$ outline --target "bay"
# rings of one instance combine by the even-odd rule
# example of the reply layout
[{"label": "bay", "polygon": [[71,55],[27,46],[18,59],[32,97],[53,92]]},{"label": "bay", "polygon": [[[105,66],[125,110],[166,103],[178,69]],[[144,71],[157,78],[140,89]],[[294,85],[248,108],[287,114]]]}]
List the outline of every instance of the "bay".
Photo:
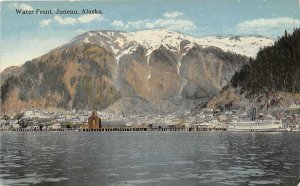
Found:
[{"label": "bay", "polygon": [[0,180],[2,185],[125,185],[227,185],[297,185],[300,181],[300,133],[261,133],[211,132],[76,132],[72,131],[64,132],[22,132],[2,131],[0,135],[1,142],[0,153]]}]

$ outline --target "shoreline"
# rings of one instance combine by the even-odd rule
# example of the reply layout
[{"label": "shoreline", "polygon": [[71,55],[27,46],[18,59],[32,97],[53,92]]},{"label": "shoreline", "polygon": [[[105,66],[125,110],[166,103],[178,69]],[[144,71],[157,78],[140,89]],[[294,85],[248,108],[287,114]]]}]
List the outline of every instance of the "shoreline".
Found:
[{"label": "shoreline", "polygon": [[254,132],[252,133],[261,132],[272,132],[272,133],[276,132],[276,133],[280,132],[284,133],[285,132],[300,132],[300,130],[299,129],[293,130],[287,131],[289,130],[267,131],[255,131],[251,130],[247,131],[228,131],[227,128],[203,128],[199,129],[187,128],[151,128],[128,128],[124,127],[126,128],[109,128],[89,129],[73,129],[65,128],[48,130],[26,129],[5,129],[0,130],[0,132],[212,132],[216,131],[227,132]]}]

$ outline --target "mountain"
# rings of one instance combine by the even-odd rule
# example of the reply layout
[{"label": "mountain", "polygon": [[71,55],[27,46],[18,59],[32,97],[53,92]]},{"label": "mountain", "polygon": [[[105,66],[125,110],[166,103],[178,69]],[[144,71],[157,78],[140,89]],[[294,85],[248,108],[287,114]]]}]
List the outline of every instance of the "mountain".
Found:
[{"label": "mountain", "polygon": [[225,105],[232,107],[241,107],[245,108],[250,106],[262,109],[266,109],[279,108],[284,109],[293,104],[300,104],[300,30],[298,27],[292,34],[287,34],[286,30],[284,35],[274,43],[274,45],[265,47],[259,51],[255,59],[250,59],[249,63],[245,64],[240,71],[237,71],[232,78],[231,83],[221,94],[209,102],[208,105],[212,107],[217,106],[226,107]]},{"label": "mountain", "polygon": [[244,64],[248,62],[248,57],[253,57],[259,48],[270,45],[274,42],[267,38],[251,36],[243,37],[215,37],[195,38],[176,32],[161,29],[135,32],[99,31],[90,31],[76,37],[69,42],[52,50],[47,54],[27,62],[17,72],[5,70],[0,74],[5,81],[1,81],[1,109],[2,113],[19,111],[31,107],[41,108],[54,107],[68,109],[74,108],[79,109],[94,109],[101,110],[109,107],[116,111],[122,107],[125,111],[129,111],[137,101],[148,108],[149,112],[156,111],[162,102],[167,102],[175,110],[190,109],[181,107],[184,105],[193,105],[192,103],[218,94],[221,89],[229,83],[233,74]]}]

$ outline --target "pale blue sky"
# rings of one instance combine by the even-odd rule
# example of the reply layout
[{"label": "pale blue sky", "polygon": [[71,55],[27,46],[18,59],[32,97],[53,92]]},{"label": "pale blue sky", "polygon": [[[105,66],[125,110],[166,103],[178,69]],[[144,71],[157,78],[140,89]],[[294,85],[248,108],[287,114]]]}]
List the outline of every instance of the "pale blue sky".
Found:
[{"label": "pale blue sky", "polygon": [[[71,39],[77,35],[89,30],[113,30],[130,31],[159,28],[164,28],[180,32],[197,37],[212,35],[261,35],[275,39],[282,35],[285,29],[292,31],[294,27],[300,27],[300,0],[181,0],[110,0],[105,1],[75,1],[69,2],[27,1],[16,2],[9,1],[1,2],[1,70],[12,65],[20,65],[26,61],[39,56]],[[20,8],[32,10],[38,9],[73,9],[81,11],[81,9],[99,9],[103,11],[103,15],[36,15],[20,15],[16,14],[16,8]]]}]

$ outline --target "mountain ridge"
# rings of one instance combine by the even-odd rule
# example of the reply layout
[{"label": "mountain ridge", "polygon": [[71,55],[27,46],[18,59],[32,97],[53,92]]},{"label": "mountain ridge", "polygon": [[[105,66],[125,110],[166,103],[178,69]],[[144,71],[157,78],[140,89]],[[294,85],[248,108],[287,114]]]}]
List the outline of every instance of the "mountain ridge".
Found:
[{"label": "mountain ridge", "polygon": [[[126,32],[106,31],[98,30],[86,32],[72,39],[70,42],[83,36],[92,34],[96,34],[98,33],[103,36],[108,38],[113,37],[112,34],[119,34],[125,37],[129,37],[131,40],[136,42],[142,45],[149,45],[153,48],[157,48],[158,45],[162,44],[161,42],[165,38],[172,38],[174,42],[172,43],[177,43],[176,37],[181,40],[187,40],[193,43],[196,43],[204,48],[213,46],[220,48],[225,51],[229,50],[230,51],[238,54],[245,55],[248,57],[254,57],[259,50],[261,48],[272,45],[275,42],[272,39],[261,36],[233,36],[235,35],[229,36],[214,36],[198,37],[194,37],[187,35],[185,35],[179,32],[171,31],[164,29],[156,29],[152,30],[146,30],[131,32]],[[241,44],[234,42],[234,43],[229,41],[234,39],[232,38],[238,38],[244,40],[245,43],[241,43]],[[248,53],[242,47],[248,48],[252,46],[250,54]],[[153,41],[154,45],[151,46],[151,43],[148,41]],[[236,49],[230,47],[241,47]],[[252,45],[257,44],[256,48]],[[147,38],[146,42],[142,41]],[[87,39],[86,37],[83,39]],[[245,46],[241,45],[244,44]]]},{"label": "mountain ridge", "polygon": [[[93,31],[84,33],[74,38],[69,42],[53,49],[47,53],[24,64],[19,74],[12,74],[13,78],[9,79],[9,75],[6,74],[6,79],[2,83],[1,96],[2,112],[10,112],[14,110],[23,110],[29,107],[55,107],[69,109],[73,108],[80,109],[104,109],[127,95],[136,95],[152,105],[156,105],[163,100],[173,100],[178,99],[189,102],[195,100],[203,99],[217,94],[231,80],[231,76],[244,64],[248,61],[247,57],[229,51],[225,51],[213,45],[213,41],[218,41],[216,45],[225,42],[222,46],[228,47],[234,46],[242,54],[250,44],[247,38],[233,41],[228,38],[222,40],[215,38],[198,40],[175,32],[164,30],[143,31],[126,33],[118,32]],[[251,52],[261,47],[258,40],[252,47]],[[262,40],[262,44],[270,44],[272,40]],[[225,46],[227,41],[233,45]],[[240,49],[237,43],[241,43]]]}]

